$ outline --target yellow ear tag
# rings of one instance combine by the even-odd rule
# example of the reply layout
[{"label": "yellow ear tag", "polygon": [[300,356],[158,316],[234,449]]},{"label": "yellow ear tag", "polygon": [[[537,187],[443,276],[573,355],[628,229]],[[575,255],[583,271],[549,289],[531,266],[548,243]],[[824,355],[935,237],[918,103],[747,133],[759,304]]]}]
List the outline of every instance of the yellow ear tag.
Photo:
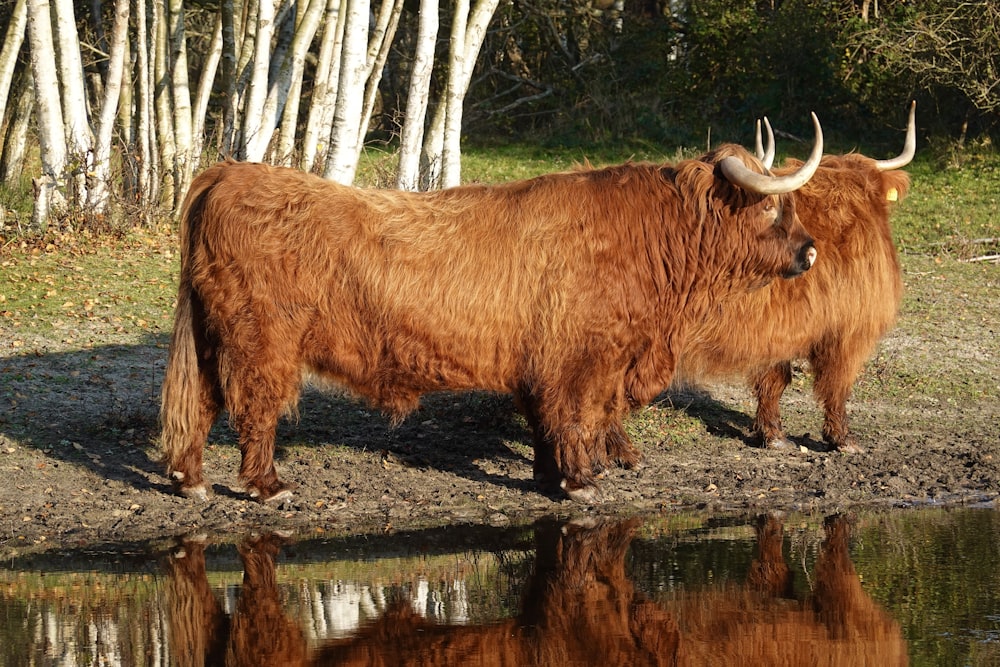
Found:
[{"label": "yellow ear tag", "polygon": [[897,189],[893,187],[889,189],[886,195],[886,199],[889,201],[898,201],[898,193]]}]

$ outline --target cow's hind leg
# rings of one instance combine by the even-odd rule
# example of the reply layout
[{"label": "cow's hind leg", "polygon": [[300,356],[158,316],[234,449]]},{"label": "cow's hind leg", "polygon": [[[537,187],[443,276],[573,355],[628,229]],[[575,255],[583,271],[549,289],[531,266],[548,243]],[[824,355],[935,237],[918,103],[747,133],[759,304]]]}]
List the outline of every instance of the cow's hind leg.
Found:
[{"label": "cow's hind leg", "polygon": [[222,400],[219,382],[216,349],[206,333],[200,303],[185,282],[180,291],[169,355],[162,388],[160,420],[161,424],[161,446],[168,475],[177,491],[188,497],[204,500],[209,497],[203,477],[203,450],[210,430],[221,409]]},{"label": "cow's hind leg", "polygon": [[825,413],[823,431],[824,440],[835,449],[849,453],[860,453],[864,451],[849,430],[846,404],[851,394],[852,387],[863,365],[868,353],[868,349],[852,349],[839,340],[816,348],[810,358],[814,373],[814,393],[817,399],[823,406]]},{"label": "cow's hind leg", "polygon": [[[206,501],[209,494],[203,475],[203,451],[211,428],[221,411],[222,401],[214,371],[206,369],[199,374],[197,384],[197,399],[188,418],[187,431],[182,437],[184,442],[183,447],[166,447],[166,461],[169,475],[176,491],[189,498]],[[164,429],[164,442],[168,439],[169,430]]]},{"label": "cow's hind leg", "polygon": [[558,492],[561,477],[558,464],[556,460],[554,446],[543,425],[538,410],[538,402],[529,389],[521,389],[514,393],[515,403],[525,417],[532,431],[534,446],[534,455],[533,470],[534,478],[546,492]]},{"label": "cow's hind leg", "polygon": [[792,448],[793,444],[785,437],[781,420],[780,401],[782,394],[791,381],[792,375],[790,362],[785,361],[774,365],[753,374],[750,379],[752,390],[757,401],[757,410],[753,425],[754,436],[760,445],[767,448],[780,449]]},{"label": "cow's hind leg", "polygon": [[269,354],[267,359],[246,357],[231,360],[227,377],[224,382],[227,407],[232,425],[239,435],[239,444],[242,456],[239,479],[245,486],[251,497],[264,502],[280,502],[292,496],[292,486],[284,483],[279,479],[274,463],[275,436],[278,419],[297,400],[301,372],[292,359],[282,359],[278,354]]}]

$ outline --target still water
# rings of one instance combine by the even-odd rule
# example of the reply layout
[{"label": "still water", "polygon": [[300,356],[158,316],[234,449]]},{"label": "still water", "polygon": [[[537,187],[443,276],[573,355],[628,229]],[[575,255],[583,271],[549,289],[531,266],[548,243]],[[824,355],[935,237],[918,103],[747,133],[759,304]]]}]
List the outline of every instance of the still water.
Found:
[{"label": "still water", "polygon": [[727,665],[895,665],[1000,665],[1000,511],[989,509],[910,509],[836,516],[759,516],[665,515],[630,518],[548,519],[515,529],[468,526],[360,537],[315,537],[187,535],[146,544],[37,555],[4,563],[0,569],[0,665],[495,665]]}]

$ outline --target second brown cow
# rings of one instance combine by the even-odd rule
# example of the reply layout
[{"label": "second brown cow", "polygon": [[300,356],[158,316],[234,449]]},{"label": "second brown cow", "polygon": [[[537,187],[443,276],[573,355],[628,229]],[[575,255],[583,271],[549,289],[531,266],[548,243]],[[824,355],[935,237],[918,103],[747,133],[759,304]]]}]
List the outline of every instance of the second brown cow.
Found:
[{"label": "second brown cow", "polygon": [[[678,367],[678,380],[691,382],[737,374],[746,377],[758,403],[753,429],[755,437],[766,447],[783,448],[791,446],[782,429],[779,401],[792,376],[791,361],[807,358],[814,374],[814,392],[825,411],[823,438],[835,449],[854,453],[862,449],[849,430],[846,405],[855,381],[877,342],[895,322],[902,293],[901,272],[888,220],[894,203],[906,195],[910,177],[898,169],[912,160],[915,147],[915,108],[911,106],[904,151],[893,160],[876,160],[857,154],[824,157],[814,177],[794,194],[798,216],[812,236],[823,261],[798,281],[780,281],[720,304],[703,321],[690,329]],[[801,163],[791,161],[776,173],[797,169]]]}]

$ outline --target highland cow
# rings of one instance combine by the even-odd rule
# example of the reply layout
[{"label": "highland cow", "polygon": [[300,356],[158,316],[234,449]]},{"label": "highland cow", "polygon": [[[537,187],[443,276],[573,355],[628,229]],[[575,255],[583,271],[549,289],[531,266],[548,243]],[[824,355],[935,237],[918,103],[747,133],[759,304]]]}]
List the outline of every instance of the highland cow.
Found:
[{"label": "highland cow", "polygon": [[816,144],[803,168],[780,177],[767,174],[758,160],[739,146],[725,145],[703,157],[671,165],[630,163],[601,169],[560,173],[495,186],[471,185],[424,193],[358,189],[286,168],[227,161],[206,169],[192,184],[181,213],[181,275],[174,327],[162,393],[162,442],[169,475],[184,496],[207,498],[201,458],[209,429],[224,407],[238,435],[242,458],[239,476],[253,497],[270,502],[291,495],[274,467],[275,428],[280,415],[295,408],[305,373],[339,385],[400,419],[416,407],[422,393],[476,389],[513,394],[534,432],[534,472],[545,487],[585,502],[599,498],[593,462],[607,451],[609,437],[619,444],[624,465],[638,460],[620,425],[630,405],[646,403],[670,385],[686,329],[733,295],[806,272],[817,258],[812,240],[798,220],[790,193],[808,181],[822,157],[822,134],[815,116]]},{"label": "highland cow", "polygon": [[[688,330],[676,375],[681,383],[735,375],[746,376],[758,403],[753,436],[764,446],[774,448],[791,447],[782,428],[779,401],[792,376],[792,360],[808,359],[814,375],[814,392],[825,412],[823,439],[835,449],[852,453],[863,450],[849,430],[846,406],[854,382],[877,343],[895,322],[902,293],[901,272],[888,220],[894,203],[906,195],[910,177],[899,169],[912,161],[915,149],[915,106],[911,106],[904,151],[892,160],[876,160],[857,154],[824,157],[812,179],[793,194],[799,219],[813,238],[823,261],[797,281],[776,281],[763,289],[742,294],[707,311],[710,316]],[[778,174],[799,168],[800,163],[791,159]]]}]

